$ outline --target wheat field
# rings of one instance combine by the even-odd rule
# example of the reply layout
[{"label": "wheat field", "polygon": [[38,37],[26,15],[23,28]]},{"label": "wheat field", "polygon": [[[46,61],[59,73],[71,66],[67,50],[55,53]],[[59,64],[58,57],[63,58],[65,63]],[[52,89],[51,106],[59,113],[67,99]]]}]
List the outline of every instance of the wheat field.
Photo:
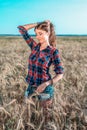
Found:
[{"label": "wheat field", "polygon": [[[0,37],[0,130],[43,130],[44,120],[43,109],[39,107],[39,104],[37,99],[34,103],[31,96],[29,99],[26,105],[24,97],[24,92],[27,87],[28,84],[25,82],[25,78],[27,74],[28,58],[30,51],[29,47],[26,44],[24,40],[20,36],[18,37],[2,36],[4,37]],[[49,123],[49,127],[44,130],[87,130],[87,37],[70,37],[66,37],[60,36],[62,37],[57,37],[57,47],[60,53],[60,54],[64,69],[64,74],[63,79],[58,82],[58,83],[54,85],[55,90],[54,103],[52,111],[49,108],[49,112],[52,112],[53,116],[53,123],[47,122]],[[53,67],[50,68],[50,72],[54,77]],[[32,112],[34,114],[34,118],[32,120],[30,117]]]}]

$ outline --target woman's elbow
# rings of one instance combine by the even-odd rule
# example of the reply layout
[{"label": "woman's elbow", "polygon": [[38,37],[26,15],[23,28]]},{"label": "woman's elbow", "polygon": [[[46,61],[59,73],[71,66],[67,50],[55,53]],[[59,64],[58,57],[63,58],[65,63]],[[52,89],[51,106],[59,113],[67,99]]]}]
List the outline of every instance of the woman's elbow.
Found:
[{"label": "woman's elbow", "polygon": [[63,74],[60,74],[61,80],[63,78]]},{"label": "woman's elbow", "polygon": [[63,72],[62,74],[58,74],[58,78],[59,76],[61,80],[63,77]]}]

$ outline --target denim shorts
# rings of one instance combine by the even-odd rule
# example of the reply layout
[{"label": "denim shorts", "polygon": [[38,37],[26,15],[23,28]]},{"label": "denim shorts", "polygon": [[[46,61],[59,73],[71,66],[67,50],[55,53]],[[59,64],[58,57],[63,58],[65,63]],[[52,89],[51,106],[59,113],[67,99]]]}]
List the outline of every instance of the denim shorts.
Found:
[{"label": "denim shorts", "polygon": [[[38,99],[41,99],[41,100],[46,100],[46,96],[48,96],[49,99],[53,98],[54,97],[54,88],[53,85],[48,85],[42,93],[40,93],[40,95],[38,96]],[[35,91],[36,90],[36,87],[33,87],[34,86],[28,85],[28,87],[27,90],[26,90],[24,96],[27,97],[31,96]],[[43,95],[45,95],[43,96]],[[44,96],[45,96],[45,97]]]}]

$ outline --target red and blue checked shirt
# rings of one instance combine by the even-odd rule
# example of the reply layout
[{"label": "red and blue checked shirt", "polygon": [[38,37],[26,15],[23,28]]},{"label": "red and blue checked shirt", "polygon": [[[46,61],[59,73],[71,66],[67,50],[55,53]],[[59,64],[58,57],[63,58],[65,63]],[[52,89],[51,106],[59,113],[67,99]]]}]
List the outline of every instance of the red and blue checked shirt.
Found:
[{"label": "red and blue checked shirt", "polygon": [[34,86],[38,86],[42,83],[51,79],[51,74],[49,73],[49,69],[52,63],[54,66],[54,70],[56,74],[63,74],[63,69],[60,58],[58,49],[55,49],[57,48],[51,46],[47,46],[45,49],[41,50],[40,49],[40,43],[37,44],[33,39],[28,33],[26,29],[22,26],[19,26],[18,28],[20,33],[21,33],[26,42],[31,49],[31,53],[28,60],[29,61],[28,68],[28,74],[26,78],[26,80],[30,85]]}]

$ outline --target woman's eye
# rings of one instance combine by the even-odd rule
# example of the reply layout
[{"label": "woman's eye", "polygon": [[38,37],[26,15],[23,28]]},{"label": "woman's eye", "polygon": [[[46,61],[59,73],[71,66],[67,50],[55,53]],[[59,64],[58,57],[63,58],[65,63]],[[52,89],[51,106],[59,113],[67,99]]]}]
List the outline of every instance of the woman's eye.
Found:
[{"label": "woman's eye", "polygon": [[42,33],[38,34],[41,35],[42,35]]},{"label": "woman's eye", "polygon": [[36,36],[41,36],[42,34],[43,33],[40,33],[36,34]]}]

